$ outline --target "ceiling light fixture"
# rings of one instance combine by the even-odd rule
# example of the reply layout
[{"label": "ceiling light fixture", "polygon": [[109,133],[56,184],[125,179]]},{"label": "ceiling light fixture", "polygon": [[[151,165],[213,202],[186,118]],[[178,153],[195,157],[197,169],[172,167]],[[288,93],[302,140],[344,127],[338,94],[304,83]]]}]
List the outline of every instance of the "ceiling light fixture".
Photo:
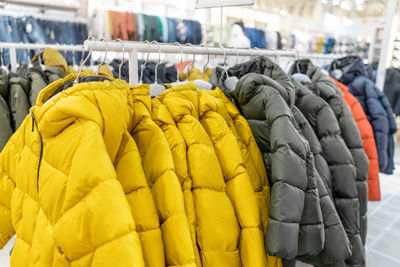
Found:
[{"label": "ceiling light fixture", "polygon": [[280,15],[284,16],[285,14],[286,16],[287,12],[285,9],[281,9],[280,11]]}]

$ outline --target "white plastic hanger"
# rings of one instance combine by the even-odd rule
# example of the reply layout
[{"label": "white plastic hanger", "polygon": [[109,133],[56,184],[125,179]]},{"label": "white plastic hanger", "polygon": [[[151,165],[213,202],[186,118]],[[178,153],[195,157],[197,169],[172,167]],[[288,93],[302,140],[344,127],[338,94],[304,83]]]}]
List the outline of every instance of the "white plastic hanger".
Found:
[{"label": "white plastic hanger", "polygon": [[[106,45],[104,57],[100,64],[99,64],[97,68],[96,75],[99,75],[100,67],[104,64],[107,57],[108,49],[108,42],[106,42]],[[104,38],[101,40],[104,41]]]},{"label": "white plastic hanger", "polygon": [[[225,67],[226,62],[226,58],[225,49],[221,46],[224,52],[224,68],[226,76],[226,78],[224,82],[224,86],[228,92],[231,92],[235,90],[237,82],[238,82],[238,78],[235,76],[229,77],[227,69],[226,65]],[[238,54],[237,49],[235,46],[237,55],[237,61],[235,62],[238,62]]]},{"label": "white plastic hanger", "polygon": [[122,57],[121,62],[119,66],[119,79],[121,79],[121,73],[122,67],[124,63],[124,59],[125,51],[124,42],[119,38],[118,38],[114,41],[117,42],[121,42],[122,48]]},{"label": "white plastic hanger", "polygon": [[150,84],[150,95],[153,97],[157,97],[161,92],[165,90],[165,87],[162,85],[158,83],[158,67],[161,60],[161,56],[160,47],[159,43],[156,41],[152,41],[151,44],[157,44],[158,48],[158,60],[155,67],[155,80],[153,84]]},{"label": "white plastic hanger", "polygon": [[[212,88],[212,84],[206,81],[205,80],[204,75],[205,77],[206,68],[209,63],[209,53],[208,46],[206,46],[207,50],[207,61],[203,68],[202,80],[194,80],[193,83],[196,84],[197,88],[200,89],[211,90]],[[203,44],[202,46],[204,46]],[[194,54],[194,51],[193,52]]]},{"label": "white plastic hanger", "polygon": [[141,71],[140,75],[139,84],[142,84],[143,82],[143,76],[144,68],[145,68],[148,61],[149,57],[150,44],[148,40],[145,40],[144,43],[148,43],[147,53],[147,57],[145,61],[141,64]]},{"label": "white plastic hanger", "polygon": [[[83,60],[79,68],[78,74],[75,80],[74,79],[74,83],[78,83],[79,82],[79,78],[82,71],[83,67],[87,61],[91,56],[92,54],[93,48],[91,48],[89,52],[87,57]],[[91,37],[87,40],[92,40],[94,43],[94,37]],[[84,50],[84,48],[82,52],[83,54]]]},{"label": "white plastic hanger", "polygon": [[181,52],[181,56],[180,61],[177,68],[177,77],[176,82],[171,83],[171,86],[175,86],[186,83],[184,82],[180,82],[179,79],[179,73],[180,67],[183,61],[183,49],[180,43],[176,42],[174,42],[174,45],[178,45],[180,48]]}]

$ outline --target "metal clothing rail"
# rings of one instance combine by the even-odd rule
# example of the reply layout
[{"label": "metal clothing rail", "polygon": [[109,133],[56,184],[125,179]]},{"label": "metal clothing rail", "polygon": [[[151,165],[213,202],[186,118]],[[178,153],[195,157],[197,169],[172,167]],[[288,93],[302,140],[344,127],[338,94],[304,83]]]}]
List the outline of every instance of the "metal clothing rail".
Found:
[{"label": "metal clothing rail", "polygon": [[0,49],[9,49],[10,51],[10,59],[11,69],[14,73],[17,69],[17,62],[16,49],[25,50],[30,50],[43,49],[47,47],[62,51],[77,51],[82,53],[83,49],[82,45],[74,45],[52,44],[42,44],[20,43],[0,43]]},{"label": "metal clothing rail", "polygon": [[138,52],[172,54],[178,54],[182,53],[184,54],[209,55],[232,56],[254,56],[283,57],[318,59],[332,60],[341,56],[339,55],[331,54],[327,55],[321,54],[307,54],[297,53],[296,51],[284,50],[249,49],[213,47],[199,46],[191,46],[183,44],[182,45],[161,43],[150,43],[130,41],[117,42],[115,41],[100,41],[86,40],[84,43],[84,49],[87,51],[102,51],[125,52],[129,52],[129,80],[131,85],[138,85]]}]

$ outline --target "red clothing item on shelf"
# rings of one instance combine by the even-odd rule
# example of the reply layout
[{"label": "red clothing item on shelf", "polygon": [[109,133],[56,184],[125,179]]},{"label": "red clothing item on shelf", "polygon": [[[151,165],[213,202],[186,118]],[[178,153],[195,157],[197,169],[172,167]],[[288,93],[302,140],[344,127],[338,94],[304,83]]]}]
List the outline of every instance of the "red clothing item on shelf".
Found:
[{"label": "red clothing item on shelf", "polygon": [[330,77],[341,90],[343,94],[344,100],[350,109],[356,122],[360,132],[362,138],[363,144],[364,149],[369,159],[368,180],[367,178],[368,188],[368,201],[379,201],[381,197],[380,195],[379,174],[379,167],[377,151],[374,134],[372,127],[368,120],[364,111],[361,105],[358,101],[349,91],[347,87],[343,84]]},{"label": "red clothing item on shelf", "polygon": [[109,11],[110,13],[111,20],[112,24],[113,32],[112,38],[115,39],[119,38],[122,40],[135,40],[135,34],[136,36],[136,41],[137,39],[136,22],[134,18],[131,13],[125,12]]}]

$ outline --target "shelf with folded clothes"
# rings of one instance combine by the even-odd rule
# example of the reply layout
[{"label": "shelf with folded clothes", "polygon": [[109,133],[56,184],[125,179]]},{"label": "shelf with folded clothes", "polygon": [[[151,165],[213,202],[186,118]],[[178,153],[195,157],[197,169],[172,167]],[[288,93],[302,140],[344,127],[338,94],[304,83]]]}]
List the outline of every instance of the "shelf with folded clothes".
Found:
[{"label": "shelf with folded clothes", "polygon": [[181,43],[185,43],[200,44],[202,41],[202,27],[199,21],[187,19],[180,19],[168,17],[156,16],[139,13],[104,10],[95,10],[95,12],[91,19],[91,30],[95,38],[115,39],[120,38],[121,40],[142,41],[156,41],[170,43],[178,42]]}]

